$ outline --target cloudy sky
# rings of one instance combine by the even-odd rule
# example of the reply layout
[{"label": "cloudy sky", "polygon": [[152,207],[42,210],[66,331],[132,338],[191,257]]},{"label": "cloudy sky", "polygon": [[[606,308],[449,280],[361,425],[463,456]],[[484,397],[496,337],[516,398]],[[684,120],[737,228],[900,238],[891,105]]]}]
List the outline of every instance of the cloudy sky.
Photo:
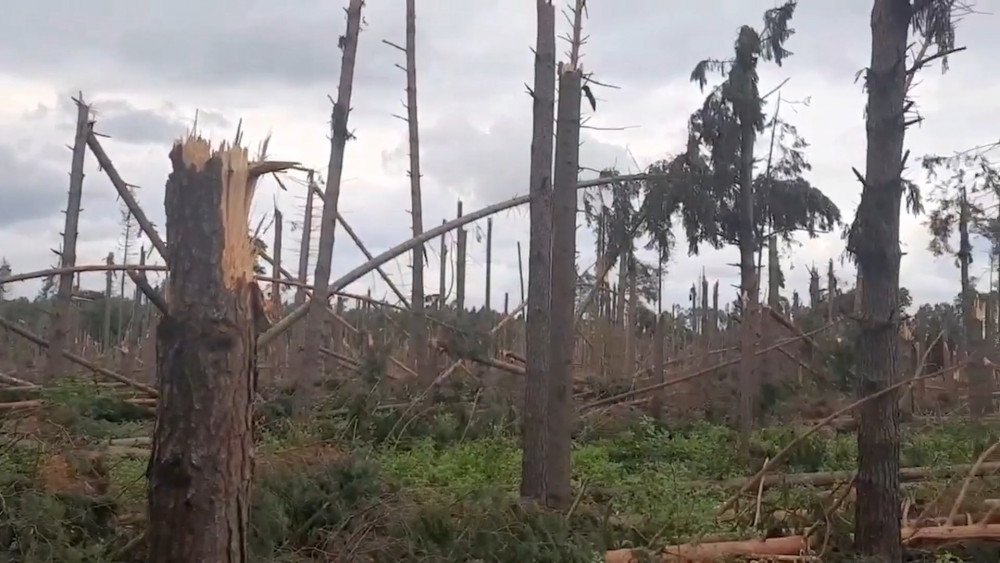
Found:
[{"label": "cloudy sky", "polygon": [[[206,0],[138,3],[122,0],[12,2],[0,23],[0,130],[0,252],[18,273],[53,266],[60,242],[75,117],[71,96],[80,91],[93,108],[97,131],[110,137],[102,142],[126,180],[138,186],[138,199],[162,231],[164,186],[170,143],[190,128],[197,109],[201,133],[214,139],[232,138],[239,119],[251,148],[271,132],[270,155],[325,170],[328,154],[329,95],[336,96],[345,0],[243,1]],[[531,128],[530,101],[524,86],[532,76],[535,9],[532,0],[436,0],[417,2],[418,78],[425,226],[453,216],[458,199],[470,210],[526,192]],[[643,166],[683,149],[686,120],[704,96],[687,78],[698,59],[729,57],[739,25],[756,25],[776,0],[590,0],[584,69],[621,89],[597,89],[598,106],[584,134],[580,165],[591,168]],[[793,21],[796,32],[787,45],[795,54],[780,68],[765,64],[760,72],[762,91],[785,81],[784,98],[810,102],[784,114],[810,143],[811,181],[836,201],[849,221],[861,196],[850,167],[864,168],[863,88],[854,78],[870,59],[869,0],[802,0]],[[400,0],[369,0],[359,47],[350,125],[358,139],[348,145],[341,204],[343,214],[375,253],[406,239],[409,228],[406,125],[392,116],[403,112],[402,54],[381,41],[404,42],[404,3]],[[982,13],[960,23],[957,42],[969,49],[953,58],[947,75],[938,66],[921,73],[915,95],[925,121],[906,135],[912,154],[951,153],[1000,138],[1000,82],[993,71],[1000,51],[1000,0],[978,0]],[[77,264],[98,264],[109,251],[121,254],[121,219],[115,191],[88,154]],[[931,257],[923,218],[904,218],[902,282],[919,302],[949,299],[958,291],[954,259]],[[725,286],[736,282],[737,252],[732,247],[688,257],[683,240],[668,270],[666,301],[684,303],[689,286],[702,271]],[[494,308],[502,307],[504,291],[519,300],[516,242],[528,243],[526,210],[514,210],[494,218]],[[805,293],[809,266],[834,258],[840,279],[854,283],[838,232],[784,250],[789,288]],[[290,270],[296,264],[305,191],[292,180],[284,193],[269,178],[259,189],[253,216],[264,217],[277,205],[286,216],[284,256]],[[485,222],[470,234],[467,292],[470,306],[483,302]],[[347,237],[337,234],[333,277],[364,260]],[[402,287],[408,287],[408,256],[385,266]],[[373,274],[350,289],[387,296],[386,287]],[[428,294],[437,290],[437,244],[429,245]],[[593,263],[592,237],[580,230],[581,263]],[[40,285],[26,282],[12,289],[16,295],[34,296]],[[85,286],[103,287],[103,275],[84,276]],[[986,257],[975,262],[973,275],[985,275]]]}]

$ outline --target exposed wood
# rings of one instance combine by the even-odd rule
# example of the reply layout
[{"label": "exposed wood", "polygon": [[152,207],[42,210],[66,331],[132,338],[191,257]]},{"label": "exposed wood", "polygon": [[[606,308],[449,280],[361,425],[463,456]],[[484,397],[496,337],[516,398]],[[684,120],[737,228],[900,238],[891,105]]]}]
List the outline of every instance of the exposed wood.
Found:
[{"label": "exposed wood", "polygon": [[165,287],[169,313],[160,320],[157,332],[157,376],[160,392],[149,467],[148,546],[150,563],[177,563],[183,561],[246,561],[249,557],[247,545],[254,455],[252,406],[256,388],[256,317],[263,314],[263,298],[253,278],[255,257],[247,227],[255,185],[246,150],[238,146],[213,148],[207,140],[191,137],[176,143],[171,152],[172,171],[167,181],[165,198],[168,263],[185,265],[172,271]]},{"label": "exposed wood", "polygon": [[[302,232],[300,240],[298,271],[298,281],[304,285],[308,280],[309,260],[311,245],[312,224],[314,201],[315,194],[319,191],[315,183],[314,174],[311,170],[308,174],[308,184],[309,188],[307,194],[302,226]],[[297,307],[303,306],[306,301],[306,295],[304,291],[298,290],[295,296],[295,303]]]},{"label": "exposed wood", "polygon": [[301,359],[300,371],[295,384],[297,402],[300,407],[308,405],[317,398],[318,388],[323,371],[319,349],[324,337],[323,327],[327,312],[329,294],[341,288],[331,288],[330,282],[331,266],[346,144],[351,135],[348,129],[348,118],[352,95],[355,65],[362,14],[363,0],[351,0],[347,9],[347,29],[341,40],[342,57],[337,100],[332,109],[331,122],[331,148],[327,172],[317,260],[313,282],[314,287],[312,299],[308,303],[308,316]]},{"label": "exposed wood", "polygon": [[0,281],[0,285],[22,281],[45,278],[52,276],[71,275],[83,272],[95,272],[118,271],[132,270],[139,271],[159,271],[164,272],[167,270],[166,266],[160,265],[155,265],[101,264],[99,265],[85,265],[55,268],[24,273],[11,276],[4,280]]},{"label": "exposed wood", "polygon": [[[68,199],[65,215],[60,261],[62,267],[74,267],[76,260],[76,249],[84,176],[84,166],[87,139],[91,132],[92,126],[89,115],[90,107],[83,103],[82,97],[76,101],[77,109],[77,118],[75,138],[72,154]],[[46,378],[58,377],[64,375],[67,367],[63,354],[68,351],[72,318],[71,302],[73,291],[73,273],[64,273],[59,275],[58,288],[50,319],[49,338],[51,345],[48,349],[45,371]]]},{"label": "exposed wood", "polygon": [[[768,556],[797,555],[808,549],[808,539],[804,536],[788,536],[756,540],[750,540],[684,544],[665,547],[655,560],[666,562],[709,562],[736,557],[749,557],[766,560]],[[634,554],[630,548],[606,552],[605,563],[639,563],[645,560]]]}]

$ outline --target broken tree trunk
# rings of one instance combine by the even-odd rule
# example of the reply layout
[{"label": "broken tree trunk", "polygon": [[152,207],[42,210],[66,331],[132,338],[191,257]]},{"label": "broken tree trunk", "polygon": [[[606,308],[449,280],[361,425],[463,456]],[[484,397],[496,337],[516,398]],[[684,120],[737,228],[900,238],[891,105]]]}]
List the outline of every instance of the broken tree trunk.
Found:
[{"label": "broken tree trunk", "polygon": [[533,129],[530,160],[529,212],[530,226],[526,312],[526,368],[522,442],[523,453],[520,492],[522,497],[544,503],[547,497],[546,460],[550,454],[548,395],[550,323],[549,312],[552,248],[552,219],[551,215],[553,130],[555,89],[555,24],[554,7],[551,0],[536,0],[537,27],[533,92]]},{"label": "broken tree trunk", "polygon": [[[300,241],[300,245],[298,271],[298,281],[302,284],[306,284],[308,280],[309,259],[311,244],[313,210],[315,193],[318,188],[316,188],[313,172],[309,171],[308,176],[309,191],[308,190],[302,226],[302,233]],[[306,294],[304,288],[300,287],[296,290],[295,300],[296,306],[303,305],[306,301]]]},{"label": "broken tree trunk", "polygon": [[[102,346],[105,353],[109,350],[111,343],[111,316],[113,281],[114,279],[112,270],[108,270],[106,274],[106,282],[102,329]],[[114,253],[109,253],[106,259],[106,264],[109,266],[113,265],[114,257]]]},{"label": "broken tree trunk", "polygon": [[167,181],[165,200],[168,263],[184,266],[173,269],[166,285],[167,312],[157,328],[157,377],[160,390],[149,470],[149,525],[147,536],[150,563],[176,563],[192,561],[246,561],[251,479],[253,468],[253,430],[252,407],[256,378],[255,322],[262,313],[263,298],[253,279],[255,256],[247,229],[254,187],[245,148],[222,146],[213,151],[209,141],[194,137],[175,143],[170,155],[173,170]]},{"label": "broken tree trunk", "polygon": [[[272,272],[273,277],[277,280],[282,277],[281,270],[282,253],[283,217],[281,211],[275,208],[274,213],[274,229]],[[272,304],[276,312],[281,312],[281,284],[277,281],[272,282],[271,296]]]},{"label": "broken tree trunk", "polygon": [[[460,316],[464,313],[465,309],[466,253],[467,249],[467,232],[464,228],[460,228],[457,232],[455,278],[456,276],[456,307],[457,311]],[[457,204],[457,218],[463,217],[463,207],[462,202],[460,199]]]},{"label": "broken tree trunk", "polygon": [[[578,177],[582,73],[576,57],[559,69],[559,93],[552,200],[552,254],[550,310],[550,369],[546,378],[548,450],[544,459],[546,488],[545,505],[555,508],[567,508],[571,500],[571,453],[573,357],[575,334],[574,311],[576,292],[576,226],[577,196],[573,187]],[[574,42],[573,53],[577,52],[583,0],[578,0],[575,10]]]},{"label": "broken tree trunk", "polygon": [[[87,139],[91,132],[92,124],[89,119],[89,107],[80,98],[76,102],[78,111],[74,146],[72,154],[69,189],[61,252],[61,266],[66,267],[74,267],[76,259],[76,247],[84,171]],[[73,273],[59,275],[58,291],[50,319],[50,333],[45,378],[52,378],[63,374],[67,368],[63,355],[68,349],[68,341],[72,318],[71,300],[73,291]]]},{"label": "broken tree trunk", "polygon": [[343,52],[338,97],[332,109],[331,124],[331,148],[327,175],[317,260],[313,283],[314,289],[308,308],[301,368],[296,385],[298,407],[309,405],[315,397],[323,373],[322,358],[319,350],[324,339],[324,322],[327,316],[332,256],[335,240],[335,232],[346,143],[351,134],[347,127],[351,98],[363,0],[351,0],[347,9],[347,32],[340,38]]}]

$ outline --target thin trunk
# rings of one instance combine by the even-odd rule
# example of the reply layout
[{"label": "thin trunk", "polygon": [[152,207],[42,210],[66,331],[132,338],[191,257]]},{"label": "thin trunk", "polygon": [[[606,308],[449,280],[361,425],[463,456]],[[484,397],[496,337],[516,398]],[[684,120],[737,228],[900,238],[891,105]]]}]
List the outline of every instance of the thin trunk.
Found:
[{"label": "thin trunk", "polygon": [[536,0],[537,26],[533,93],[533,129],[530,162],[530,227],[526,324],[526,365],[524,411],[522,427],[522,470],[520,492],[522,497],[545,503],[549,495],[547,476],[549,472],[547,461],[552,456],[549,431],[549,394],[550,360],[549,356],[550,330],[549,308],[551,295],[552,221],[551,215],[555,81],[555,22],[554,7],[550,0]]},{"label": "thin trunk", "polygon": [[525,283],[524,274],[521,245],[520,241],[517,242],[518,262],[519,281],[520,299],[520,303],[525,303]]},{"label": "thin trunk", "polygon": [[[439,285],[438,308],[441,309],[446,306],[447,284],[447,270],[448,260],[447,262],[448,247],[445,234],[442,234],[440,238],[440,252]],[[447,223],[443,219],[442,224]]]},{"label": "thin trunk", "polygon": [[[571,444],[572,412],[571,393],[573,374],[575,280],[577,194],[572,188],[578,177],[582,72],[574,59],[571,64],[563,66],[559,73],[559,93],[552,205],[552,255],[550,317],[551,321],[550,370],[546,383],[548,394],[548,417],[549,449],[545,461],[547,487],[546,504],[554,508],[566,508],[571,501]],[[578,37],[583,0],[577,0],[574,37]]]},{"label": "thin trunk", "polygon": [[627,266],[628,252],[622,252],[618,261],[618,268],[617,293],[615,297],[615,311],[614,320],[615,324],[624,327],[626,303],[627,271]]},{"label": "thin trunk", "polygon": [[635,258],[634,254],[629,256],[628,267],[628,308],[627,317],[624,323],[625,335],[625,359],[622,374],[622,378],[628,378],[633,372],[635,368],[635,329],[637,325],[636,320],[638,308]]},{"label": "thin trunk", "polygon": [[[871,63],[867,72],[867,136],[866,173],[861,200],[857,212],[851,245],[856,257],[861,284],[860,293],[861,319],[856,347],[857,353],[858,395],[864,397],[881,391],[896,381],[898,369],[900,249],[899,245],[902,157],[905,133],[904,108],[906,93],[906,54],[911,12],[909,0],[875,0],[871,16],[872,44]],[[877,556],[883,561],[900,561],[902,557],[900,538],[901,503],[899,485],[899,465],[900,443],[897,396],[894,392],[862,404],[859,411],[857,497],[855,527],[855,546],[862,555]]]},{"label": "thin trunk", "polygon": [[[416,56],[416,29],[415,0],[406,0],[406,36],[407,118],[409,139],[410,189],[413,238],[419,236],[423,231],[419,137],[417,95]],[[424,312],[425,307],[424,272],[425,248],[422,244],[413,249],[411,262],[412,266],[410,333],[410,351],[413,356],[416,371],[421,379],[435,377],[429,366],[427,324]]]},{"label": "thin trunk", "polygon": [[[103,349],[106,353],[111,347],[111,334],[112,300],[113,282],[114,278],[113,273],[110,269],[106,274],[106,285],[104,307],[104,314],[102,330],[102,343]],[[114,253],[109,253],[106,260],[107,265],[111,266],[114,262]]]},{"label": "thin trunk", "polygon": [[703,270],[701,285],[701,324],[702,342],[707,347],[708,339],[711,332],[709,325],[709,308],[708,285],[707,278]]},{"label": "thin trunk", "polygon": [[328,317],[327,311],[330,286],[331,263],[335,239],[335,232],[346,143],[351,134],[347,127],[351,98],[363,0],[351,0],[347,9],[347,32],[340,38],[343,52],[338,98],[332,110],[331,125],[331,150],[327,175],[317,260],[313,283],[314,288],[307,314],[307,322],[301,368],[297,384],[300,404],[308,404],[315,396],[322,372],[322,360],[320,350],[324,337],[323,326]]},{"label": "thin trunk", "polygon": [[254,281],[254,254],[247,229],[255,180],[250,176],[246,150],[238,146],[213,152],[210,143],[198,137],[176,144],[170,154],[174,170],[167,181],[165,201],[168,263],[185,265],[172,271],[165,287],[169,313],[161,319],[157,332],[157,373],[159,397],[149,468],[148,562],[175,563],[194,561],[240,562],[249,560],[247,542],[254,458],[252,404],[256,384],[255,319],[261,314],[262,296]]},{"label": "thin trunk", "polygon": [[[274,235],[272,253],[273,253],[272,268],[272,276],[277,280],[282,279],[281,268],[282,255],[283,215],[277,208],[274,211]],[[281,287],[280,282],[276,281],[272,283],[271,296],[273,307],[276,312],[281,310]]]},{"label": "thin trunk", "polygon": [[979,418],[993,411],[993,400],[992,369],[983,361],[985,344],[982,329],[982,325],[976,313],[976,292],[969,279],[969,265],[971,261],[972,246],[970,241],[969,226],[971,215],[966,187],[962,186],[960,190],[960,206],[959,223],[960,245],[958,256],[960,264],[961,286],[961,311],[963,320],[960,336],[962,354],[971,361],[966,369],[969,384],[969,398],[970,412],[973,418]]},{"label": "thin trunk", "polygon": [[832,322],[835,315],[835,302],[839,292],[838,293],[837,281],[833,266],[833,260],[830,258],[828,266],[828,287],[827,296],[828,310],[827,312],[828,322]]},{"label": "thin trunk", "polygon": [[755,237],[753,181],[753,154],[756,133],[752,123],[744,122],[741,126],[741,169],[740,173],[739,214],[740,286],[742,307],[741,311],[739,380],[740,396],[739,422],[740,432],[740,452],[748,456],[750,436],[756,415],[757,391],[757,360],[754,351],[756,340],[754,321],[756,315],[758,294],[754,252],[756,246]]},{"label": "thin trunk", "polygon": [[713,334],[718,332],[719,306],[719,283],[718,280],[713,284],[712,311],[711,325]]},{"label": "thin trunk", "polygon": [[[467,232],[464,228],[460,228],[457,233],[456,254],[456,307],[459,315],[463,314],[465,310],[465,289],[466,267]],[[463,207],[462,202],[460,199],[457,204],[457,217],[461,218],[463,214]]]},{"label": "thin trunk", "polygon": [[780,299],[780,289],[781,273],[780,258],[778,250],[777,237],[770,236],[767,243],[768,251],[768,306],[777,311],[781,312]]},{"label": "thin trunk", "polygon": [[487,311],[491,310],[491,273],[492,251],[492,218],[488,218],[487,223],[486,252],[485,302],[485,310]]},{"label": "thin trunk", "polygon": [[[314,173],[308,172],[308,182],[309,186],[303,219],[299,253],[298,280],[301,284],[306,284],[308,280],[309,260],[311,245],[312,224],[315,189]],[[299,287],[296,292],[295,299],[296,306],[304,304],[306,300],[306,292],[303,287]]]},{"label": "thin trunk", "polygon": [[[87,139],[90,134],[92,126],[89,120],[89,108],[81,99],[77,101],[78,112],[74,146],[72,156],[69,189],[61,253],[61,267],[75,267],[78,229]],[[48,378],[62,376],[68,366],[62,354],[67,348],[72,318],[71,299],[73,291],[74,277],[72,273],[59,275],[58,291],[50,319],[50,337],[45,375]]]}]

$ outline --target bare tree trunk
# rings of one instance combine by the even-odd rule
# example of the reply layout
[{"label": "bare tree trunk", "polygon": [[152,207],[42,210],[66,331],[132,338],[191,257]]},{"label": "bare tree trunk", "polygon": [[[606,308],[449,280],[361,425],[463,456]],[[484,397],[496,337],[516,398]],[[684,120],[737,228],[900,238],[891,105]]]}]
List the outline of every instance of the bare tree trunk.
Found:
[{"label": "bare tree trunk", "polygon": [[709,308],[708,285],[707,278],[703,270],[701,282],[701,325],[702,341],[703,345],[707,347],[710,333],[711,333],[709,325]]},{"label": "bare tree trunk", "polygon": [[518,261],[519,282],[520,298],[520,303],[525,304],[525,287],[524,270],[523,265],[521,244],[519,240],[517,243]]},{"label": "bare tree trunk", "polygon": [[[463,314],[465,310],[465,292],[467,231],[463,228],[459,228],[457,233],[456,254],[456,305],[459,316]],[[457,216],[462,218],[463,212],[461,199],[457,204]]]},{"label": "bare tree trunk", "polygon": [[[657,320],[654,330],[653,358],[654,362],[654,383],[662,385],[665,381],[665,363],[664,352],[667,323],[662,307],[663,303],[663,256],[661,251],[658,264]],[[652,416],[658,420],[662,419],[666,392],[665,387],[656,391],[651,404]]]},{"label": "bare tree trunk", "polygon": [[[76,257],[76,247],[84,171],[87,138],[90,134],[92,127],[89,118],[89,107],[81,99],[77,101],[78,114],[71,166],[69,190],[61,253],[61,267],[75,267]],[[63,352],[67,350],[67,342],[72,321],[71,301],[74,277],[72,273],[59,275],[58,293],[52,310],[46,371],[46,377],[57,377],[64,373],[68,365],[63,356]]]},{"label": "bare tree trunk", "polygon": [[[448,260],[447,262],[448,247],[445,234],[442,234],[440,238],[440,252],[439,287],[438,308],[441,309],[446,306],[447,284],[447,270]],[[442,224],[447,223],[443,219]]]},{"label": "bare tree trunk", "polygon": [[833,260],[830,258],[828,266],[828,294],[827,299],[828,305],[827,318],[828,322],[832,322],[834,320],[835,312],[835,302],[838,295],[837,280],[833,266]]},{"label": "bare tree trunk", "polygon": [[[570,476],[571,468],[571,433],[572,415],[571,392],[573,375],[574,317],[576,278],[575,260],[576,254],[576,224],[577,196],[572,188],[578,176],[582,72],[574,59],[572,63],[561,68],[559,74],[559,92],[555,162],[552,203],[552,262],[550,312],[551,325],[550,370],[546,383],[548,394],[548,419],[549,447],[545,461],[547,488],[546,505],[556,508],[566,508],[571,500]],[[578,30],[582,8],[579,0],[575,11]]]},{"label": "bare tree trunk", "polygon": [[[106,353],[111,347],[111,319],[113,282],[114,278],[112,270],[106,271],[106,285],[104,307],[104,314],[102,330],[102,343],[103,349]],[[114,264],[114,253],[109,253],[106,259],[106,264],[110,266]]]},{"label": "bare tree trunk", "polygon": [[553,129],[555,90],[555,22],[554,7],[550,0],[536,0],[537,24],[533,93],[533,130],[530,163],[530,226],[526,328],[526,365],[524,411],[522,427],[522,471],[520,493],[522,497],[545,503],[549,497],[547,460],[552,456],[549,429],[549,400],[548,379],[550,375],[549,345],[551,338],[550,312],[551,282]]},{"label": "bare tree trunk", "polygon": [[617,294],[615,297],[615,324],[624,327],[624,322],[626,307],[627,269],[627,264],[629,253],[625,251],[623,246],[623,250],[620,254],[618,262],[618,267]]},{"label": "bare tree trunk", "polygon": [[961,334],[961,348],[964,356],[970,360],[966,373],[969,381],[969,397],[970,413],[974,419],[993,412],[993,383],[992,368],[984,361],[986,345],[983,336],[983,328],[976,312],[975,302],[977,298],[976,292],[969,279],[969,267],[972,250],[969,233],[969,225],[971,216],[966,187],[961,185],[959,223],[960,241],[959,256],[961,277],[961,311],[963,319]]},{"label": "bare tree trunk", "polygon": [[754,351],[756,340],[754,325],[758,299],[757,278],[754,258],[755,240],[755,222],[753,184],[753,158],[755,134],[753,123],[742,122],[741,127],[741,171],[740,175],[739,212],[740,288],[742,305],[740,331],[740,348],[741,360],[739,367],[740,406],[739,413],[740,441],[740,450],[743,455],[748,455],[750,436],[755,422],[758,386],[757,361]]},{"label": "bare tree trunk", "polygon": [[713,335],[718,332],[719,312],[719,284],[718,280],[713,285],[712,310],[711,328]]},{"label": "bare tree trunk", "polygon": [[332,110],[331,125],[331,151],[327,175],[317,260],[313,283],[314,288],[308,311],[301,371],[298,375],[297,388],[300,404],[308,404],[314,397],[322,372],[322,361],[320,350],[324,333],[323,326],[327,316],[332,255],[335,241],[335,231],[346,142],[351,135],[347,127],[350,106],[363,0],[351,0],[347,9],[347,30],[341,41],[343,53],[338,98]]},{"label": "bare tree trunk", "polygon": [[[274,214],[274,236],[272,252],[273,254],[272,274],[275,280],[280,280],[282,277],[281,270],[282,254],[283,216],[280,210],[275,207]],[[272,283],[271,296],[272,302],[276,312],[281,310],[281,287],[280,282],[276,281]]]},{"label": "bare tree trunk", "polygon": [[169,263],[185,265],[172,271],[165,290],[170,312],[161,319],[157,333],[157,369],[159,397],[149,469],[148,562],[173,563],[196,561],[248,561],[247,540],[253,466],[253,433],[252,402],[256,383],[255,323],[263,298],[254,281],[254,255],[248,233],[248,221],[255,181],[250,175],[246,150],[238,146],[213,152],[209,141],[191,137],[171,150],[173,170],[167,182],[165,201]]},{"label": "bare tree trunk", "polygon": [[628,256],[628,310],[627,317],[623,323],[625,334],[625,354],[623,370],[621,375],[622,379],[630,377],[635,368],[635,333],[638,305],[636,283],[636,267],[635,263],[636,259],[633,253]]},{"label": "bare tree trunk", "polygon": [[[895,382],[898,370],[899,282],[900,249],[899,245],[902,157],[905,132],[904,113],[907,38],[910,22],[910,2],[906,0],[875,0],[871,16],[872,44],[871,64],[867,72],[867,135],[866,176],[850,243],[857,260],[860,279],[861,322],[856,346],[859,378],[858,395],[863,397],[875,394]],[[861,405],[858,432],[858,472],[855,484],[857,493],[855,528],[855,546],[862,555],[878,556],[882,561],[900,561],[902,557],[900,538],[901,504],[899,485],[900,439],[898,421],[898,400],[894,392]]]},{"label": "bare tree trunk", "polygon": [[485,310],[490,311],[491,310],[491,279],[492,245],[492,218],[488,218],[487,223],[486,250],[486,263],[485,296]]},{"label": "bare tree trunk", "polygon": [[[416,29],[415,0],[406,0],[406,35],[407,117],[410,155],[410,184],[412,227],[412,233],[415,238],[423,232],[419,138],[417,93],[416,56]],[[428,365],[427,324],[424,312],[425,305],[424,272],[425,246],[421,244],[412,250],[412,263],[410,343],[410,351],[413,355],[416,371],[421,379],[433,378],[434,374]]]},{"label": "bare tree trunk", "polygon": [[[308,181],[309,187],[306,201],[306,205],[303,218],[299,257],[298,276],[298,281],[302,284],[306,284],[308,280],[309,260],[311,245],[312,223],[315,192],[315,185],[314,174],[310,171],[308,174]],[[304,304],[306,300],[306,293],[305,288],[299,287],[296,292],[295,299],[296,306]]]}]

